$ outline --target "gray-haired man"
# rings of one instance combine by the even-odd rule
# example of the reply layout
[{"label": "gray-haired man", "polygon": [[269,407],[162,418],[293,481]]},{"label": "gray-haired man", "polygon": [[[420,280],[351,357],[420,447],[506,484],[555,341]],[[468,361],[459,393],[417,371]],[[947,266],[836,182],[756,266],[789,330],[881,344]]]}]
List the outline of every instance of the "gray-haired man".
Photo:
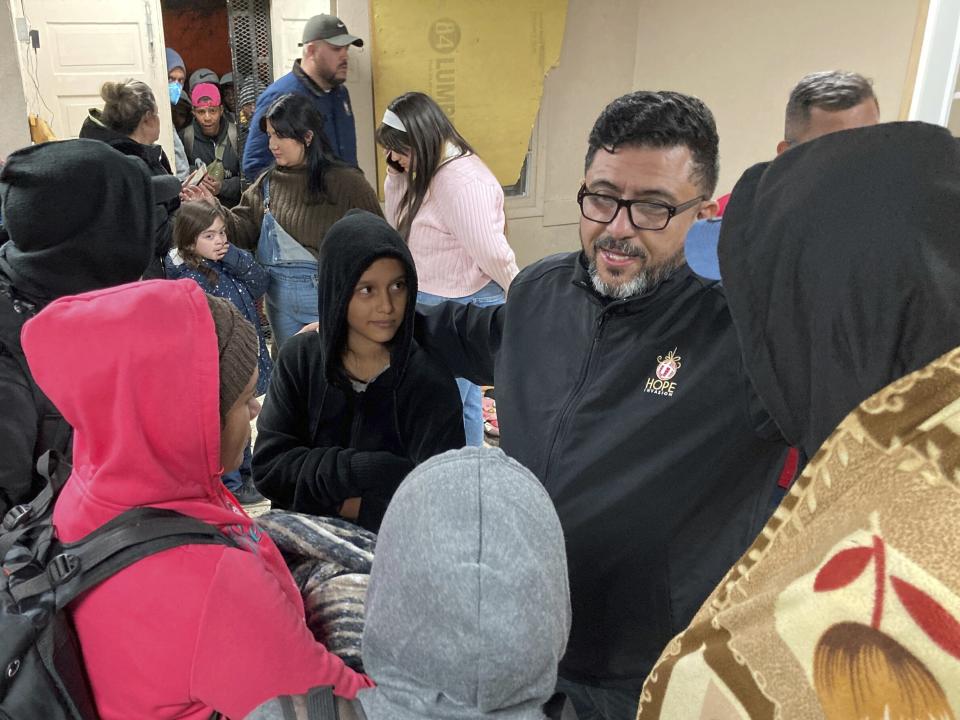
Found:
[{"label": "gray-haired man", "polygon": [[786,107],[784,139],[777,144],[777,155],[794,146],[833,132],[878,124],[880,120],[879,105],[873,91],[871,81],[857,73],[841,71],[822,71],[809,74],[802,78],[792,90]]}]

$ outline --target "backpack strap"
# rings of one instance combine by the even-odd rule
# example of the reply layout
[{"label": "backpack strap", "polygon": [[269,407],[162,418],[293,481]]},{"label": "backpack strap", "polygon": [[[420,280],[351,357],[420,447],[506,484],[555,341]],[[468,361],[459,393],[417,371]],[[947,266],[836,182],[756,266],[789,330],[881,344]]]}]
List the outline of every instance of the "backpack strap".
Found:
[{"label": "backpack strap", "polygon": [[[52,540],[52,524],[49,519],[52,512],[54,500],[70,475],[72,467],[54,450],[47,450],[37,462],[38,473],[47,481],[38,495],[28,504],[15,506],[9,509],[2,519],[0,527],[0,563],[4,560],[9,550],[27,533],[46,523],[51,527],[47,533],[46,542]],[[16,565],[7,569],[13,571],[20,565]]]},{"label": "backpack strap", "polygon": [[62,609],[82,593],[143,558],[174,547],[198,544],[218,544],[237,548],[236,543],[210,524],[171,510],[143,507],[126,511],[77,542],[62,545],[59,552],[47,562],[47,572],[11,587],[10,592],[16,602],[46,592],[54,591],[57,610]]},{"label": "backpack strap", "polygon": [[[340,720],[340,707],[344,707],[346,717],[362,719],[367,718],[358,701],[335,697],[332,686],[316,686],[301,694],[276,696],[258,706],[248,717],[252,720]],[[220,720],[216,716],[211,720]]]},{"label": "backpack strap", "polygon": [[332,686],[319,686],[310,689],[306,696],[307,720],[339,720],[339,714],[337,708]]},{"label": "backpack strap", "polygon": [[195,138],[195,133],[192,121],[183,131],[181,138],[189,162],[192,164],[193,150]]},{"label": "backpack strap", "polygon": [[225,136],[222,141],[216,144],[214,153],[215,157],[215,161],[219,161],[222,164],[226,146],[229,138]]},{"label": "backpack strap", "polygon": [[235,123],[227,121],[227,139],[235,152],[239,155],[238,136],[238,129]]}]

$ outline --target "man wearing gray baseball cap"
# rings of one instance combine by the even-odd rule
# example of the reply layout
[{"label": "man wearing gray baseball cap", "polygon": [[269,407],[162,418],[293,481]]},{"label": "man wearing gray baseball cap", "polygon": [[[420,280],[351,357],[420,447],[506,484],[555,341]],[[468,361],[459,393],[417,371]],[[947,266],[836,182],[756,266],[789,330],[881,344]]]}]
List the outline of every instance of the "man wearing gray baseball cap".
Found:
[{"label": "man wearing gray baseball cap", "polygon": [[260,125],[261,119],[275,99],[286,93],[298,93],[309,98],[325,119],[324,130],[339,158],[352,165],[357,165],[356,132],[349,94],[344,84],[348,68],[348,51],[351,46],[363,47],[363,39],[350,34],[345,24],[335,16],[323,14],[310,18],[305,25],[300,45],[303,49],[301,59],[295,62],[291,72],[278,79],[267,88],[257,101],[257,111],[251,123],[244,154],[242,167],[244,176],[251,181],[272,163],[273,159],[269,150],[267,137]]}]

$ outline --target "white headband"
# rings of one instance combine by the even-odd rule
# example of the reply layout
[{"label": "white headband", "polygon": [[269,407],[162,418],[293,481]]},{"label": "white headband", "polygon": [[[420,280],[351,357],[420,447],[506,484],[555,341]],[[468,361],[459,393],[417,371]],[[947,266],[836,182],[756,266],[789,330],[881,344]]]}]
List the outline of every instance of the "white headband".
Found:
[{"label": "white headband", "polygon": [[389,109],[386,109],[383,116],[382,123],[386,125],[406,133],[406,128],[401,120],[394,112]]}]

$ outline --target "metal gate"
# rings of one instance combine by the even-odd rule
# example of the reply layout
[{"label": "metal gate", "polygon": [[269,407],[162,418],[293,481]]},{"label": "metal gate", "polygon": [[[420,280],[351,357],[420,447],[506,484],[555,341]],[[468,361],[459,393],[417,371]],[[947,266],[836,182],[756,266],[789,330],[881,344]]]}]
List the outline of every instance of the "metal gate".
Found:
[{"label": "metal gate", "polygon": [[239,92],[241,80],[254,77],[260,89],[266,88],[273,82],[270,16],[270,7],[269,0],[227,0],[230,44],[236,87]]}]

